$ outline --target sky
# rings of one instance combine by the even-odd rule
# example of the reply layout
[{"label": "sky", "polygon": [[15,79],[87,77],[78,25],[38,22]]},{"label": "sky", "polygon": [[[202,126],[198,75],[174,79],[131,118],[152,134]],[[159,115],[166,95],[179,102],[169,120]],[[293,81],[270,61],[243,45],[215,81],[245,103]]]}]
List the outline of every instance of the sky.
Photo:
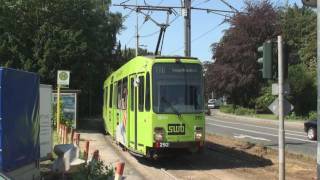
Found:
[{"label": "sky", "polygon": [[[225,17],[204,11],[192,10],[191,17],[191,56],[199,58],[202,61],[210,61],[212,56],[210,45],[219,41],[222,37],[224,32],[229,26],[227,23],[223,23]],[[176,15],[172,14],[169,17],[170,24],[166,31],[162,51],[162,55],[175,55],[184,56],[184,18],[182,15],[180,10],[177,10]],[[135,11],[121,7],[111,6],[110,10],[113,12],[119,12],[127,17],[124,22],[124,28],[117,36],[117,40],[121,42],[121,47],[136,48],[136,20],[137,16]],[[138,22],[140,41],[139,39],[140,47],[148,50],[154,52],[155,50],[160,28],[155,23],[150,20],[145,21],[145,16],[141,14],[138,14]],[[137,1],[137,4],[142,5],[146,3],[150,5],[169,6],[181,6],[181,0],[117,0],[113,0],[111,4],[118,4],[122,3],[135,5]],[[219,0],[192,0],[192,7],[226,10],[230,10],[231,9]],[[167,15],[165,12],[154,12],[149,16],[159,23],[166,23]],[[244,0],[225,0],[230,4],[237,9],[241,11],[244,6]],[[286,0],[270,0],[276,6],[283,6]],[[295,3],[301,6],[301,0],[288,0],[289,5],[293,5]],[[147,13],[149,12],[145,11],[143,12]]]}]

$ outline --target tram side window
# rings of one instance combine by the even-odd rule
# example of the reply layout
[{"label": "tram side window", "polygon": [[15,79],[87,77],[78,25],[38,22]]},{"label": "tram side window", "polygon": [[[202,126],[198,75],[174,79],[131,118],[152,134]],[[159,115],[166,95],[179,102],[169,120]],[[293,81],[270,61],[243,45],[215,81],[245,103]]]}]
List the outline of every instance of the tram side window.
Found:
[{"label": "tram side window", "polygon": [[114,99],[113,97],[112,106],[113,108],[117,108],[117,99],[118,95],[117,97],[118,93],[118,86],[116,81],[114,84],[113,93]]},{"label": "tram side window", "polygon": [[109,108],[112,108],[112,104],[113,94],[113,84],[111,84],[109,91],[109,98],[110,96],[109,101]]},{"label": "tram side window", "polygon": [[128,79],[126,78],[125,77],[122,81],[121,96],[121,107],[123,110],[127,109],[127,100],[128,92],[127,88],[128,89],[127,85],[128,83]]},{"label": "tram side window", "polygon": [[122,109],[121,106],[122,102],[121,104],[121,98],[122,92],[121,91],[122,85],[122,81],[120,81],[122,80],[118,81],[117,86],[117,107],[118,109]]},{"label": "tram side window", "polygon": [[131,83],[130,84],[131,88],[130,92],[131,102],[131,111],[135,110],[134,109],[134,78],[131,78]]},{"label": "tram side window", "polygon": [[108,88],[107,86],[104,90],[104,106],[107,107],[108,105]]},{"label": "tram side window", "polygon": [[150,111],[150,76],[149,71],[146,75],[146,94],[145,103],[145,107],[146,111]]},{"label": "tram side window", "polygon": [[139,76],[139,104],[138,108],[139,106],[139,111],[143,111],[144,109],[144,78],[143,76]]}]

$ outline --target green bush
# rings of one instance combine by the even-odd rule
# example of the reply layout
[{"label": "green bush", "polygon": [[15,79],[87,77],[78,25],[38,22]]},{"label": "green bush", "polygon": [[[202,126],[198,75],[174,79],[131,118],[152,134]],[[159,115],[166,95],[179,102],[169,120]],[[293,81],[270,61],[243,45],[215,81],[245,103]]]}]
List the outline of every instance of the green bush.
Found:
[{"label": "green bush", "polygon": [[255,110],[253,109],[246,108],[239,106],[227,105],[223,105],[225,106],[221,106],[220,109],[221,112],[226,113],[240,115],[251,115],[255,114]]},{"label": "green bush", "polygon": [[85,164],[79,168],[80,169],[73,174],[72,175],[72,179],[79,180],[104,180],[113,179],[114,173],[113,167],[111,165],[107,166],[103,164],[105,163],[101,160],[99,160],[95,162],[91,161],[89,164]]},{"label": "green bush", "polygon": [[220,111],[224,113],[229,113],[233,114],[234,113],[234,109],[233,105],[224,105],[220,107]]},{"label": "green bush", "polygon": [[315,111],[310,111],[308,114],[308,119],[311,120],[317,119],[317,112]]},{"label": "green bush", "polygon": [[272,92],[270,84],[269,86],[265,87],[263,87],[261,91],[262,91],[262,95],[256,99],[256,101],[255,108],[257,112],[263,112],[263,113],[271,111],[268,108],[269,105],[273,102],[276,97],[277,96],[272,95]]},{"label": "green bush", "polygon": [[237,106],[239,107],[236,107],[234,114],[239,115],[251,115],[255,114],[255,110],[253,109],[252,109],[241,107]]},{"label": "green bush", "polygon": [[288,99],[294,106],[294,110],[297,115],[308,116],[308,113],[313,110],[316,110],[317,104],[317,93],[316,78],[316,74],[308,69],[305,64],[299,64],[297,65],[293,65],[289,66],[289,74],[288,79],[290,86],[291,92]]}]

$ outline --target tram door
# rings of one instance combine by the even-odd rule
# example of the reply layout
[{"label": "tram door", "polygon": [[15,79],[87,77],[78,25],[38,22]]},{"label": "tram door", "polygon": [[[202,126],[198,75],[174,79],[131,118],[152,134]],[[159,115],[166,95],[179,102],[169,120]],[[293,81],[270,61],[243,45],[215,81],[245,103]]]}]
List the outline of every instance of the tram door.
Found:
[{"label": "tram door", "polygon": [[136,150],[137,148],[137,120],[137,108],[136,110],[137,104],[137,90],[136,77],[135,75],[131,75],[129,78],[130,85],[129,98],[129,109],[128,107],[129,115],[129,123],[128,121],[129,129],[128,137],[129,141],[129,147],[132,149]]}]

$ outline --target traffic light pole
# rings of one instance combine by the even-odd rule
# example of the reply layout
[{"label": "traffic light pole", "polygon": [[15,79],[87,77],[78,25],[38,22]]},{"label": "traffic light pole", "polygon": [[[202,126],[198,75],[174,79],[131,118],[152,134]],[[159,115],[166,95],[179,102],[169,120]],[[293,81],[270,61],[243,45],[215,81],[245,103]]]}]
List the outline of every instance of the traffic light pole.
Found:
[{"label": "traffic light pole", "polygon": [[284,130],[284,117],[283,104],[284,100],[283,87],[284,78],[283,69],[283,47],[282,36],[278,36],[278,77],[279,91],[278,95],[279,101],[279,136],[278,134],[279,142],[279,152],[278,150],[279,156],[279,180],[284,180],[285,178],[285,151],[284,140],[285,142],[284,135],[285,135]]}]

